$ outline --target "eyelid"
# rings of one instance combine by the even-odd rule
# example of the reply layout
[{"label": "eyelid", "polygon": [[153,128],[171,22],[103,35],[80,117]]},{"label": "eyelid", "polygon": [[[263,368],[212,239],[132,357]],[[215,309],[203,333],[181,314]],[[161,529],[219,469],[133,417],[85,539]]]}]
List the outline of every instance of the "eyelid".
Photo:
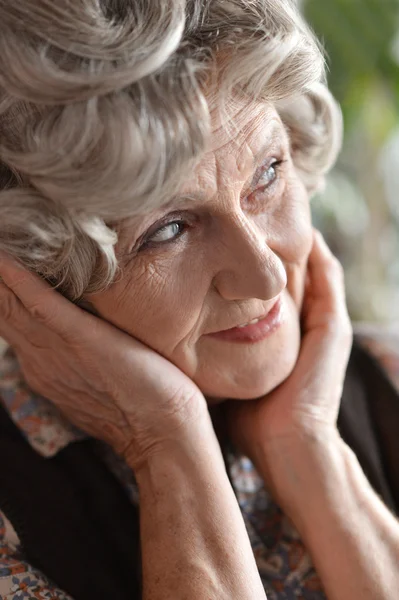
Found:
[{"label": "eyelid", "polygon": [[[150,238],[161,229],[174,222],[187,223],[187,211],[183,210],[178,210],[169,213],[154,223],[142,234],[138,238],[130,252],[136,253],[140,251],[145,245],[147,241],[150,242]],[[266,189],[269,187],[267,184],[256,188],[257,183],[263,174],[272,166],[276,165],[276,171],[285,163],[288,162],[288,158],[278,158],[279,154],[277,151],[273,156],[266,159],[257,167],[250,187],[247,191],[245,195],[247,195],[262,189]],[[270,188],[278,179],[278,177],[270,183]]]},{"label": "eyelid", "polygon": [[[273,157],[272,159],[268,159],[261,164],[256,170],[249,192],[255,191],[258,189],[267,188],[272,185],[278,178],[278,172],[283,164],[287,162],[287,159],[280,159]],[[276,167],[276,178],[269,184],[262,185],[258,188],[256,188],[263,174],[267,172],[271,167]]]},{"label": "eyelid", "polygon": [[179,223],[183,224],[187,222],[187,217],[180,211],[176,211],[172,213],[169,213],[159,220],[151,225],[147,231],[142,234],[138,239],[134,247],[137,252],[143,248],[144,248],[146,244],[151,242],[151,237],[155,235],[159,231],[165,227],[174,223]]},{"label": "eyelid", "polygon": [[[255,182],[266,172],[272,167],[276,165],[280,165],[283,161],[274,155],[272,158],[269,158],[261,163],[258,168],[257,168],[254,176]],[[259,174],[258,177],[257,176],[256,178],[257,174]]]}]

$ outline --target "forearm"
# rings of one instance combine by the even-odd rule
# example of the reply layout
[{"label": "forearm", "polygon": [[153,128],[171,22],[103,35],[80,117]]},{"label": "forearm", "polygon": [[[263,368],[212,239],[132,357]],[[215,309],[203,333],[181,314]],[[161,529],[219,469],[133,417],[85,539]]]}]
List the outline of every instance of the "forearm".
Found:
[{"label": "forearm", "polygon": [[322,581],[329,600],[352,600],[357,597],[366,600],[392,600],[394,590],[399,590],[399,525],[397,521],[371,488],[354,454],[336,434],[321,440],[313,439],[312,443],[298,443],[294,446],[279,447],[279,451],[275,453],[274,473],[279,473],[278,482],[274,477],[276,494],[283,509],[293,522],[310,552],[317,571]]},{"label": "forearm", "polygon": [[266,598],[240,510],[226,473],[222,455],[211,425],[207,429],[197,429],[188,441],[178,440],[163,453],[155,455],[137,474],[140,496],[141,534],[144,592],[145,600],[160,600],[165,598],[207,600],[211,598],[253,600]]}]

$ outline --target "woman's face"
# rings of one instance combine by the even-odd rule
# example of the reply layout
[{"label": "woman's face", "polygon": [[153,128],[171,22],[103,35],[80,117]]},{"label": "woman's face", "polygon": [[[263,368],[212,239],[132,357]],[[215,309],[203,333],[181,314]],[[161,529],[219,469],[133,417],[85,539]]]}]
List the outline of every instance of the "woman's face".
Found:
[{"label": "woman's face", "polygon": [[[232,118],[238,133],[229,134],[214,121],[212,144],[194,172],[188,174],[181,196],[198,195],[198,200],[182,200],[146,215],[131,219],[120,234],[117,251],[124,276],[108,290],[91,296],[90,300],[102,317],[159,352],[192,378],[211,402],[226,398],[251,399],[264,395],[284,380],[290,373],[297,359],[300,342],[299,318],[303,296],[307,261],[313,239],[308,198],[291,160],[289,139],[276,111],[270,104],[236,104]],[[236,328],[260,317],[265,318],[257,324]]]}]

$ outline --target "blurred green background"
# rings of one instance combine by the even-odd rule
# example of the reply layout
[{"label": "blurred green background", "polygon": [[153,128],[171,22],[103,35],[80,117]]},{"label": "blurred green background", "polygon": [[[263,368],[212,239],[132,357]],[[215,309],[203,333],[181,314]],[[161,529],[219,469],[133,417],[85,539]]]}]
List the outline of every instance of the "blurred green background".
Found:
[{"label": "blurred green background", "polygon": [[352,319],[356,321],[399,322],[399,0],[303,0],[302,7],[308,20],[325,47],[329,69],[329,86],[342,107],[345,121],[345,138],[344,147],[337,166],[329,178],[325,193],[313,201],[314,222],[325,235],[330,246],[345,266],[348,303]]}]

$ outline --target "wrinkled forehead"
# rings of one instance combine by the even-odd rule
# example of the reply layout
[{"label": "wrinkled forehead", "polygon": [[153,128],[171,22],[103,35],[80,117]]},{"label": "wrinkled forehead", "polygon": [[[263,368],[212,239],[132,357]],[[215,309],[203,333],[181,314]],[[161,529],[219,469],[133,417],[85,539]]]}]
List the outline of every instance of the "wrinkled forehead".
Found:
[{"label": "wrinkled forehead", "polygon": [[[219,103],[212,104],[210,111],[212,130],[205,149],[192,168],[183,177],[177,191],[170,200],[159,207],[143,214],[156,218],[168,210],[177,210],[189,204],[207,202],[218,192],[217,187],[221,180],[233,187],[239,185],[253,174],[256,164],[269,152],[278,151],[281,147],[289,145],[288,135],[275,107],[271,103],[247,101],[230,100],[225,112],[221,113]],[[122,231],[125,227],[135,226],[143,220],[143,215],[137,215],[123,221]]]},{"label": "wrinkled forehead", "polygon": [[241,98],[231,98],[222,104],[218,100],[216,96],[213,100],[212,96],[208,101],[210,109],[211,131],[206,149],[206,151],[215,152],[222,150],[236,152],[244,145],[252,142],[257,135],[267,135],[268,131],[278,124],[282,125],[276,109],[272,103],[263,102]]},{"label": "wrinkled forehead", "polygon": [[240,174],[248,176],[258,163],[260,157],[264,157],[269,151],[288,144],[288,137],[284,126],[276,110],[273,105],[257,102],[239,104],[236,102],[228,107],[227,120],[223,120],[217,107],[212,109],[212,133],[205,151],[180,187],[180,194],[190,196],[199,194],[192,194],[193,188],[201,188],[201,182],[217,169],[222,176],[224,171],[231,176],[234,172],[239,179]]}]

